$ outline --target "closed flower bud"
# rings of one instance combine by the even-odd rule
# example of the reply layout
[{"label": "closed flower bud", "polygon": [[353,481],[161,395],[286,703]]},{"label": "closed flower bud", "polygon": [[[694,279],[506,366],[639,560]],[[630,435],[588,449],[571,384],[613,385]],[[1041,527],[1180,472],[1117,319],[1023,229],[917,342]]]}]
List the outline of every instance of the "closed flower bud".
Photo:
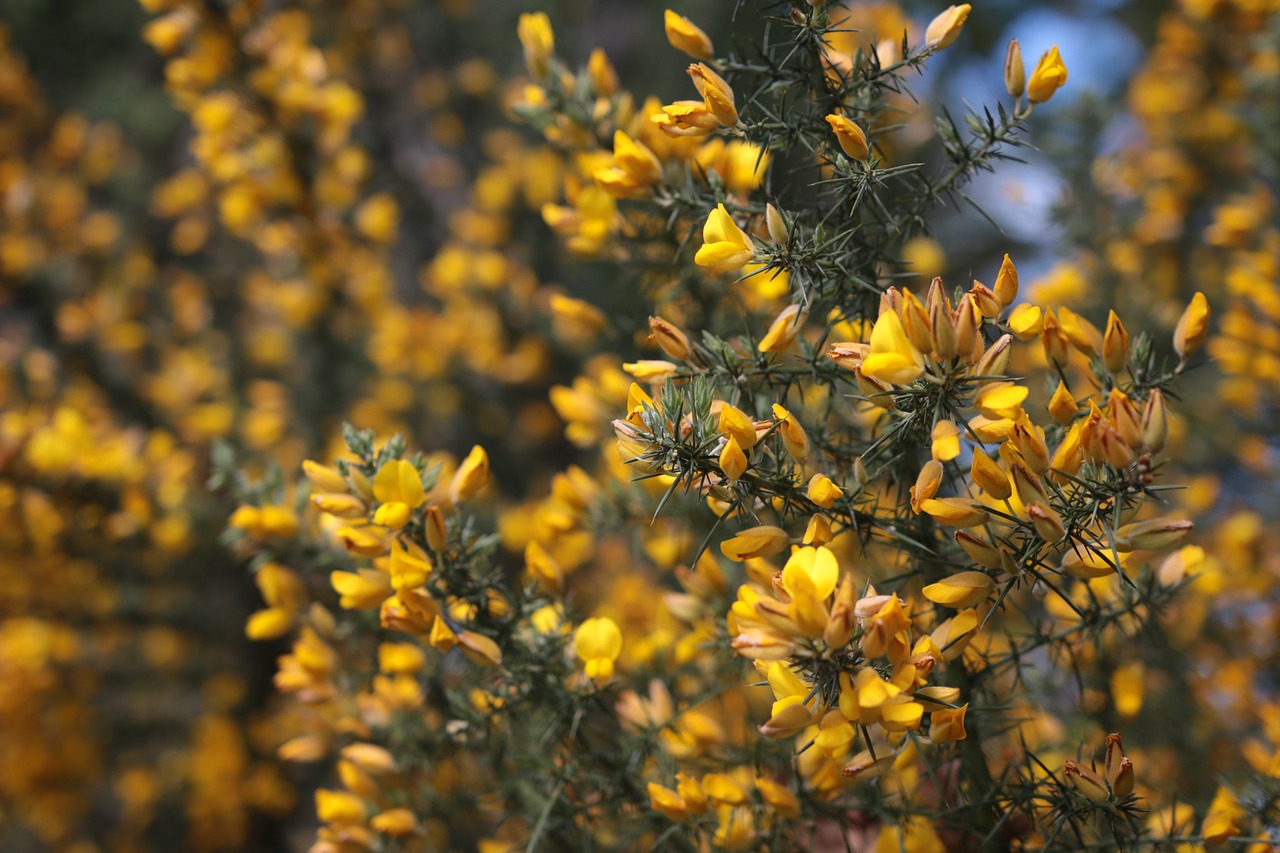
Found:
[{"label": "closed flower bud", "polygon": [[971,10],[971,4],[963,4],[951,6],[936,16],[927,27],[925,37],[925,47],[937,50],[941,50],[949,46],[957,39],[966,20]]},{"label": "closed flower bud", "polygon": [[[1008,254],[1005,254],[998,274],[992,289],[1000,302],[1006,308],[1013,303],[1017,297],[1019,290],[1018,274],[1016,268]],[[1016,45],[1015,39],[1010,45]]]},{"label": "closed flower bud", "polygon": [[981,314],[974,302],[972,294],[966,294],[960,301],[956,309],[953,324],[955,331],[957,355],[971,363],[977,360],[982,355],[982,338],[980,334]]},{"label": "closed flower bud", "polygon": [[969,294],[977,308],[983,317],[991,319],[998,317],[1002,312],[1004,307],[994,292],[983,284],[975,280],[972,284]]},{"label": "closed flower bud", "polygon": [[981,526],[991,519],[989,514],[973,501],[962,498],[943,498],[920,501],[920,509],[941,525],[965,528]]},{"label": "closed flower bud", "polygon": [[1051,545],[1059,542],[1067,535],[1060,515],[1050,506],[1046,503],[1032,503],[1026,505],[1026,512],[1038,535]]},{"label": "closed flower bud", "polygon": [[1103,341],[1102,355],[1105,366],[1112,373],[1117,373],[1123,369],[1127,363],[1129,356],[1129,335],[1123,324],[1114,311],[1110,311]]},{"label": "closed flower bud", "polygon": [[664,12],[664,27],[667,38],[671,46],[696,59],[711,60],[714,54],[713,44],[705,32],[687,18],[669,9]]},{"label": "closed flower bud", "polygon": [[1184,361],[1198,350],[1202,344],[1207,333],[1210,308],[1203,293],[1197,292],[1193,297],[1181,316],[1175,329],[1173,340],[1174,350],[1178,353],[1180,360]]},{"label": "closed flower bud", "polygon": [[1055,45],[1043,54],[1032,72],[1027,88],[1027,96],[1030,103],[1037,104],[1048,101],[1067,80],[1068,74],[1067,68],[1061,58],[1058,47]]},{"label": "closed flower bud", "polygon": [[1142,445],[1154,453],[1158,453],[1164,449],[1167,440],[1168,430],[1166,407],[1163,392],[1157,387],[1151,391],[1143,410],[1141,423],[1142,427]]},{"label": "closed flower bud", "polygon": [[656,342],[663,352],[676,360],[685,360],[691,352],[691,347],[687,335],[679,328],[665,319],[651,316],[648,321],[651,332],[650,340]]},{"label": "closed flower bud", "polygon": [[760,352],[782,352],[791,346],[806,321],[808,314],[799,304],[794,304],[781,311],[771,325],[764,338],[760,341],[758,348]]},{"label": "closed flower bud", "polygon": [[950,576],[937,583],[926,585],[921,592],[928,600],[947,607],[962,609],[976,605],[987,599],[994,584],[990,576],[982,572],[974,571],[965,571]]},{"label": "closed flower bud", "polygon": [[1124,552],[1136,550],[1161,550],[1178,544],[1187,537],[1195,525],[1189,520],[1166,517],[1162,517],[1125,525],[1115,530],[1115,546],[1118,551]]},{"label": "closed flower bud", "polygon": [[730,437],[721,452],[718,459],[719,465],[726,479],[731,483],[736,482],[742,475],[748,466],[748,461],[741,447],[735,437]]},{"label": "closed flower bud", "polygon": [[1020,501],[1024,504],[1029,504],[1034,502],[1047,503],[1049,498],[1042,479],[1022,460],[1016,459],[1009,464],[1011,477]]},{"label": "closed flower bud", "polygon": [[1016,39],[1011,39],[1007,49],[1004,67],[1004,80],[1007,90],[1012,97],[1018,98],[1024,93],[1026,85],[1026,76],[1022,54],[1019,43]]},{"label": "closed flower bud", "polygon": [[941,484],[944,468],[937,460],[931,460],[923,466],[915,484],[910,488],[911,504],[914,511],[919,514],[921,502],[933,498],[936,494]]},{"label": "closed flower bud", "polygon": [[994,341],[974,366],[973,375],[980,377],[998,377],[1006,374],[1011,353],[1011,346],[1014,338],[1007,334]]},{"label": "closed flower bud", "polygon": [[[930,298],[926,303],[930,329],[932,336],[930,348],[940,360],[947,361],[955,357],[958,351],[956,331],[952,318],[952,311],[945,298]],[[929,294],[933,296],[935,288],[931,287]]]},{"label": "closed flower bud", "polygon": [[311,502],[321,511],[343,518],[358,518],[367,515],[367,507],[364,502],[354,495],[343,493],[325,493],[311,495]]},{"label": "closed flower bud", "polygon": [[344,476],[335,468],[322,465],[311,460],[304,460],[303,465],[304,472],[310,481],[321,491],[328,493],[346,493],[351,489]]},{"label": "closed flower bud", "polygon": [[843,496],[844,492],[833,482],[823,474],[815,474],[809,484],[807,493],[810,500],[824,508],[830,508],[836,500]]},{"label": "closed flower bud", "polygon": [[1103,781],[1089,769],[1079,766],[1076,762],[1068,760],[1064,764],[1063,774],[1073,785],[1076,789],[1090,800],[1096,803],[1106,802],[1111,798]]},{"label": "closed flower bud", "polygon": [[721,544],[721,551],[728,559],[740,562],[751,558],[772,556],[781,552],[791,543],[786,530],[773,526],[764,525],[743,530]]},{"label": "closed flower bud", "polygon": [[1128,396],[1118,389],[1112,388],[1108,398],[1108,407],[1111,423],[1123,441],[1132,449],[1136,449],[1142,446],[1143,441],[1141,417],[1136,407]]},{"label": "closed flower bud", "polygon": [[915,295],[909,292],[903,293],[903,303],[901,317],[905,333],[915,348],[923,353],[931,352],[933,340],[930,320],[924,306]]},{"label": "closed flower bud", "polygon": [[450,499],[455,504],[473,497],[487,484],[489,477],[489,462],[486,452],[477,444],[458,468],[450,484]]},{"label": "closed flower bud", "polygon": [[1012,487],[1007,473],[985,452],[981,450],[975,450],[970,471],[972,480],[982,491],[993,499],[1003,501],[1012,496]]},{"label": "closed flower bud", "polygon": [[529,14],[522,14],[518,20],[517,33],[523,49],[526,65],[531,75],[537,78],[543,78],[548,74],[550,60],[554,50],[554,35],[548,16],[544,13],[538,12]]},{"label": "closed flower bud", "polygon": [[1041,340],[1047,361],[1058,366],[1064,366],[1068,360],[1070,342],[1066,335],[1062,332],[1058,320],[1052,311],[1045,313],[1043,329],[1041,335]]},{"label": "closed flower bud", "polygon": [[1041,307],[1028,303],[1023,303],[1014,309],[1008,318],[1007,325],[1011,332],[1021,341],[1028,341],[1041,335],[1044,329],[1045,319]]},{"label": "closed flower bud", "polygon": [[1102,351],[1103,337],[1097,327],[1085,318],[1064,307],[1060,307],[1057,314],[1058,325],[1061,331],[1076,349],[1090,357],[1098,355]]},{"label": "closed flower bud", "polygon": [[766,228],[771,241],[776,245],[785,246],[790,238],[784,218],[773,204],[767,204],[765,214]]},{"label": "closed flower bud", "polygon": [[1002,568],[1004,562],[1000,551],[988,542],[964,530],[957,530],[954,535],[955,540],[970,558],[985,568],[995,570]]},{"label": "closed flower bud", "polygon": [[810,451],[810,444],[806,433],[803,428],[791,413],[779,404],[774,404],[772,408],[773,414],[778,423],[778,432],[782,438],[785,448],[793,460],[801,464],[807,461]]},{"label": "closed flower bud", "polygon": [[850,158],[856,161],[862,161],[866,160],[870,152],[867,138],[860,126],[845,116],[832,114],[825,117],[834,133],[843,152]]},{"label": "closed flower bud", "polygon": [[1078,405],[1063,381],[1059,381],[1057,388],[1051,398],[1047,408],[1052,417],[1061,425],[1065,426],[1073,421],[1079,411]]},{"label": "closed flower bud", "polygon": [[588,72],[597,95],[608,98],[615,94],[619,87],[617,74],[603,49],[597,48],[590,54],[588,62]]},{"label": "closed flower bud", "polygon": [[1105,738],[1104,777],[1114,788],[1113,780],[1119,773],[1121,760],[1125,758],[1121,736],[1117,733],[1110,733]]}]

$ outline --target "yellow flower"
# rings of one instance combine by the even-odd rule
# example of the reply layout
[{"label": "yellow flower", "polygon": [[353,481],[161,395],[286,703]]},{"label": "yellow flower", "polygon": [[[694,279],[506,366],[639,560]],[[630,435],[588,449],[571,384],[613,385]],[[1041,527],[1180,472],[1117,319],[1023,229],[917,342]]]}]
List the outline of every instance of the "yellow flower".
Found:
[{"label": "yellow flower", "polygon": [[455,504],[472,497],[486,485],[489,477],[489,462],[486,452],[477,444],[456,471],[450,486],[450,498]]},{"label": "yellow flower", "polygon": [[862,362],[861,373],[869,378],[897,385],[905,385],[916,379],[924,373],[923,355],[909,340],[898,314],[891,309],[881,314],[873,327],[870,339],[870,351]]},{"label": "yellow flower", "polygon": [[870,152],[867,138],[861,127],[845,116],[832,114],[825,117],[835,135],[841,148],[847,156],[856,161],[866,160]]},{"label": "yellow flower", "polygon": [[392,529],[399,529],[407,523],[413,511],[425,501],[425,493],[419,471],[407,460],[389,460],[379,469],[374,480],[374,495],[381,504],[375,514],[374,520],[376,524]]},{"label": "yellow flower", "polygon": [[943,606],[961,609],[979,604],[988,597],[994,584],[991,578],[985,573],[974,571],[965,571],[950,576],[936,583],[925,586],[922,592],[927,599]]},{"label": "yellow flower", "polygon": [[774,526],[763,525],[746,529],[721,544],[721,551],[728,559],[740,562],[751,558],[770,556],[777,554],[784,550],[789,543],[789,537],[785,530]]},{"label": "yellow flower", "polygon": [[673,47],[697,59],[706,60],[712,59],[714,52],[713,45],[706,33],[687,18],[667,9],[664,14],[664,29],[669,42]]},{"label": "yellow flower", "polygon": [[1207,331],[1210,311],[1206,298],[1202,292],[1197,292],[1193,297],[1181,316],[1175,330],[1173,346],[1182,361],[1196,352],[1203,342]]},{"label": "yellow flower", "polygon": [[719,121],[702,101],[682,100],[661,107],[661,112],[650,115],[649,120],[668,136],[675,137],[694,137],[705,136],[713,132],[719,125]]},{"label": "yellow flower", "polygon": [[968,703],[958,708],[937,710],[931,713],[929,736],[931,741],[936,744],[965,739],[967,735],[964,724]]},{"label": "yellow flower", "polygon": [[941,462],[951,461],[960,455],[960,431],[954,422],[947,420],[941,420],[936,423],[932,431],[931,452],[934,460]]},{"label": "yellow flower", "polygon": [[735,482],[742,476],[749,464],[744,452],[735,437],[730,436],[719,456],[719,464],[727,480],[731,483]]},{"label": "yellow flower", "polygon": [[1036,104],[1048,101],[1063,84],[1067,83],[1068,71],[1059,53],[1059,48],[1055,45],[1044,53],[1033,70],[1027,88],[1027,97],[1031,103]]},{"label": "yellow flower", "polygon": [[730,128],[738,123],[738,113],[736,109],[734,93],[725,80],[703,63],[690,64],[687,71],[699,92],[703,97],[706,108],[714,115],[720,124]]},{"label": "yellow flower", "polygon": [[798,304],[792,304],[779,313],[772,323],[764,338],[759,342],[758,349],[762,352],[781,352],[789,348],[794,341],[808,316],[808,312]]},{"label": "yellow flower", "polygon": [[956,40],[971,10],[971,4],[951,5],[931,21],[926,30],[925,41],[925,46],[937,50],[945,49]]},{"label": "yellow flower", "polygon": [[542,12],[521,15],[518,21],[517,33],[523,49],[526,65],[531,74],[537,78],[545,77],[549,70],[550,59],[554,51],[554,35],[548,16]]},{"label": "yellow flower", "polygon": [[596,617],[584,621],[575,632],[575,652],[584,663],[584,669],[587,676],[598,681],[607,681],[613,676],[614,663],[620,655],[622,646],[622,636],[619,628],[615,622],[607,617]]},{"label": "yellow flower", "polygon": [[815,474],[808,485],[808,497],[817,505],[824,508],[830,508],[836,500],[844,495],[844,491],[825,475]]},{"label": "yellow flower", "polygon": [[703,231],[704,244],[695,255],[695,264],[706,266],[718,272],[736,271],[741,268],[754,257],[754,243],[733,220],[722,203],[708,215]]}]

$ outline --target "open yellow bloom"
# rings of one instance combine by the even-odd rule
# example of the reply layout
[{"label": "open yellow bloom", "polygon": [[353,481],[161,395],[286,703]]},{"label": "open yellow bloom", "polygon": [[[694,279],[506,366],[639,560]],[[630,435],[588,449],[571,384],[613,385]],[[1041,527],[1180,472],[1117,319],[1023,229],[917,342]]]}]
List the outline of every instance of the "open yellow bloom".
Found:
[{"label": "open yellow bloom", "polygon": [[870,150],[865,133],[856,123],[844,116],[834,114],[826,116],[826,120],[831,127],[844,153],[852,159],[860,161],[864,160],[868,157]]},{"label": "open yellow bloom", "polygon": [[909,340],[898,314],[892,310],[886,310],[876,321],[871,334],[869,354],[864,358],[861,367],[861,373],[869,378],[897,385],[905,385],[916,379],[924,373],[923,355]]},{"label": "open yellow bloom", "polygon": [[379,469],[374,480],[374,495],[381,504],[375,514],[375,523],[390,529],[399,529],[407,523],[413,510],[420,506],[425,500],[425,493],[418,470],[406,460],[389,460]]},{"label": "open yellow bloom", "polygon": [[727,272],[739,270],[754,257],[754,244],[742,229],[735,223],[722,203],[711,211],[704,225],[703,234],[704,244],[695,255],[695,264],[706,266],[718,272]]},{"label": "open yellow bloom", "polygon": [[595,617],[584,621],[575,632],[575,651],[578,657],[584,661],[584,669],[587,676],[598,681],[605,681],[613,677],[614,663],[620,655],[622,647],[622,636],[619,628],[614,621],[606,617]]},{"label": "open yellow bloom", "polygon": [[1059,48],[1055,45],[1042,55],[1032,73],[1027,86],[1027,97],[1031,103],[1036,104],[1048,101],[1067,80],[1068,71],[1059,53]]}]

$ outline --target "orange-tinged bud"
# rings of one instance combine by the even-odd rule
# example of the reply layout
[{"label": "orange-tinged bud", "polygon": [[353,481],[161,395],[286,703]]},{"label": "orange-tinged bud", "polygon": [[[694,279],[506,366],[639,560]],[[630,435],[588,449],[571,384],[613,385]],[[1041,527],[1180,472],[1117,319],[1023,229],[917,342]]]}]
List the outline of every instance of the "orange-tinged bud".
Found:
[{"label": "orange-tinged bud", "polygon": [[1130,341],[1128,332],[1114,311],[1110,311],[1103,341],[1103,361],[1107,369],[1113,373],[1117,373],[1123,369],[1128,362]]},{"label": "orange-tinged bud", "polygon": [[975,306],[983,317],[993,319],[999,316],[1002,312],[1004,307],[994,292],[982,283],[974,280],[968,295],[971,297]]},{"label": "orange-tinged bud", "polygon": [[1124,552],[1136,550],[1161,550],[1178,544],[1187,537],[1195,525],[1189,520],[1170,517],[1160,517],[1122,526],[1115,531],[1115,546],[1118,551]]},{"label": "orange-tinged bud", "polygon": [[1136,449],[1142,446],[1142,433],[1141,416],[1130,398],[1117,388],[1112,388],[1108,398],[1108,407],[1111,422],[1122,440],[1131,448]]},{"label": "orange-tinged bud", "polygon": [[[932,335],[930,348],[940,360],[946,361],[955,357],[959,351],[956,332],[952,317],[952,310],[944,297],[934,298],[934,288],[931,286],[927,303],[929,325]],[[937,289],[941,289],[940,284]]]},{"label": "orange-tinged bud", "polygon": [[856,606],[857,596],[852,575],[845,574],[836,592],[832,606],[829,620],[823,632],[823,639],[831,649],[839,649],[848,644],[852,637],[856,626]]},{"label": "orange-tinged bud", "polygon": [[1015,459],[1009,465],[1011,478],[1020,500],[1024,505],[1032,503],[1047,503],[1050,498],[1042,480],[1023,460]]},{"label": "orange-tinged bud", "polygon": [[976,305],[971,294],[965,294],[957,307],[953,325],[955,332],[957,354],[970,363],[976,361],[982,354],[982,339],[980,334],[981,314]]},{"label": "orange-tinged bud", "polygon": [[1058,47],[1054,45],[1050,50],[1044,53],[1033,70],[1027,86],[1027,98],[1033,104],[1043,103],[1050,99],[1060,87],[1067,82],[1068,71],[1060,55]]},{"label": "orange-tinged bud", "polygon": [[1206,298],[1202,292],[1197,292],[1193,297],[1181,316],[1175,329],[1173,341],[1174,350],[1178,353],[1180,360],[1184,361],[1199,349],[1207,334],[1210,311]]},{"label": "orange-tinged bud", "polygon": [[1063,775],[1073,784],[1076,789],[1090,800],[1096,803],[1106,802],[1111,798],[1103,781],[1093,771],[1079,766],[1076,762],[1069,760],[1064,763]]},{"label": "orange-tinged bud", "polygon": [[1019,453],[1028,466],[1037,473],[1042,474],[1048,469],[1050,458],[1043,430],[1031,422],[1029,418],[1025,416],[1017,421],[1009,441]]},{"label": "orange-tinged bud", "polygon": [[[973,368],[974,376],[991,377],[1002,376],[1006,374],[1011,353],[1011,346],[1014,338],[1010,335],[1006,334],[997,339],[983,354]],[[1007,417],[1012,417],[1012,415],[1003,415]]]},{"label": "orange-tinged bud", "polygon": [[864,161],[869,157],[870,149],[866,135],[860,126],[845,116],[832,114],[825,117],[834,133],[842,151],[850,158],[856,161]]},{"label": "orange-tinged bud", "polygon": [[1112,794],[1119,799],[1124,799],[1133,793],[1135,786],[1135,777],[1134,766],[1129,758],[1125,757],[1120,759],[1118,771],[1111,781]]},{"label": "orange-tinged bud", "polygon": [[1126,468],[1134,462],[1134,451],[1124,440],[1116,429],[1106,422],[1102,422],[1097,431],[1098,451],[1102,459],[1115,468]]},{"label": "orange-tinged bud", "polygon": [[1060,515],[1050,506],[1046,503],[1037,503],[1026,504],[1026,512],[1039,536],[1052,545],[1058,543],[1067,535]]},{"label": "orange-tinged bud", "polygon": [[973,482],[977,485],[990,497],[999,501],[1007,500],[1012,494],[1012,487],[1007,473],[1001,468],[997,462],[981,450],[975,450],[970,471]]},{"label": "orange-tinged bud", "polygon": [[664,27],[667,38],[671,46],[696,59],[711,60],[714,54],[713,44],[704,31],[687,18],[669,9],[664,12]]},{"label": "orange-tinged bud", "polygon": [[971,559],[985,568],[993,570],[1001,569],[1004,562],[1000,550],[986,541],[964,530],[957,530],[954,535],[955,540]]},{"label": "orange-tinged bud", "polygon": [[941,50],[951,45],[958,37],[971,10],[971,4],[951,5],[936,16],[927,27],[925,37],[925,47],[937,50]]},{"label": "orange-tinged bud", "polygon": [[887,381],[867,376],[859,366],[855,373],[857,383],[862,394],[868,401],[883,409],[892,411],[896,407],[896,402],[893,396],[893,386]]},{"label": "orange-tinged bud", "polygon": [[1007,90],[1012,97],[1018,98],[1024,93],[1026,85],[1026,76],[1021,49],[1017,39],[1011,39],[1007,48],[1004,69],[1004,80]]}]

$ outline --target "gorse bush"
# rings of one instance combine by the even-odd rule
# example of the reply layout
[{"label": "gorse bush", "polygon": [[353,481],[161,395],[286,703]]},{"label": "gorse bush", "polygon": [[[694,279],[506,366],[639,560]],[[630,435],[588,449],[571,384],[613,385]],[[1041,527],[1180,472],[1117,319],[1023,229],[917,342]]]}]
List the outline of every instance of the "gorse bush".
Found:
[{"label": "gorse bush", "polygon": [[[1131,137],[1100,142],[1116,107],[1057,95],[1073,82],[1058,46],[1009,43],[989,69],[1004,97],[960,110],[942,105],[932,78],[984,11],[961,4],[915,22],[893,4],[743,3],[724,7],[723,32],[667,9],[651,62],[680,80],[652,95],[599,48],[570,56],[545,12],[525,12],[500,34],[469,4],[202,4],[148,0],[142,36],[158,56],[183,143],[178,165],[147,163],[115,125],[51,112],[11,43],[0,57],[0,173],[4,415],[0,421],[1,539],[0,752],[15,769],[0,786],[0,838],[17,849],[544,850],[1268,850],[1280,828],[1280,703],[1277,699],[1274,422],[1280,286],[1274,218],[1277,16],[1273,3],[1185,3],[1162,14],[1154,47],[1130,88]],[[1070,181],[1059,246],[1009,246],[975,179],[1045,155]],[[491,38],[524,63],[510,84],[465,45]],[[945,216],[970,218],[988,237],[953,250],[933,230]],[[979,258],[962,280],[951,255]]]}]

